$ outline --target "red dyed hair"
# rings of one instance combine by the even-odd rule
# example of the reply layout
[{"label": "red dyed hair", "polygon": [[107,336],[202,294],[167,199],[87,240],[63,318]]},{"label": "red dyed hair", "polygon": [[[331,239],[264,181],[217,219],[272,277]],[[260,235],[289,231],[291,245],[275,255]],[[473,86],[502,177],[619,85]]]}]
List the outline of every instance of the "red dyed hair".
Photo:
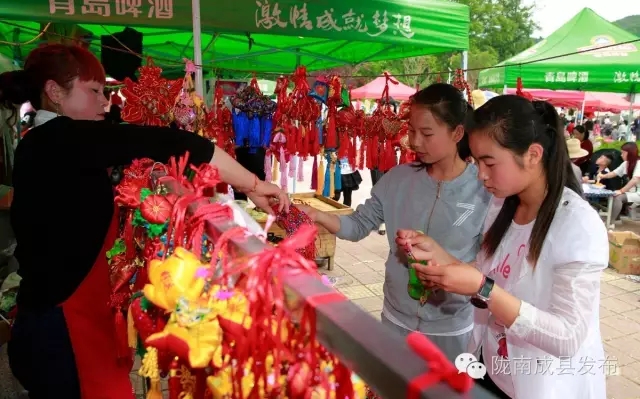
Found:
[{"label": "red dyed hair", "polygon": [[41,98],[46,82],[50,80],[67,89],[71,89],[72,81],[77,78],[82,81],[94,81],[104,84],[106,80],[105,71],[97,57],[82,47],[59,44],[47,44],[34,49],[28,56],[25,62],[23,70],[6,72],[0,75],[0,105],[21,104],[29,101],[35,109],[39,109],[43,106]]},{"label": "red dyed hair", "polygon": [[625,151],[627,154],[627,177],[632,178],[638,159],[638,148],[636,142],[627,142],[621,147],[621,151]]}]

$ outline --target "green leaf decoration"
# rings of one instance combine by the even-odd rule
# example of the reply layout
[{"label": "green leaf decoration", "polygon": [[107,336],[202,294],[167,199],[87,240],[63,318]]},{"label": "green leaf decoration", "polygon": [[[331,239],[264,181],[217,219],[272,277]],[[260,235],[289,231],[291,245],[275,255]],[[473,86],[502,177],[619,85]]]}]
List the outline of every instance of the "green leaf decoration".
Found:
[{"label": "green leaf decoration", "polygon": [[111,260],[113,258],[126,252],[126,245],[122,239],[117,239],[114,243],[113,247],[109,250],[107,251],[106,255],[107,259]]},{"label": "green leaf decoration", "polygon": [[147,230],[147,235],[151,238],[155,238],[161,236],[165,232],[168,225],[167,223],[162,223],[164,224],[148,224],[146,228]]}]

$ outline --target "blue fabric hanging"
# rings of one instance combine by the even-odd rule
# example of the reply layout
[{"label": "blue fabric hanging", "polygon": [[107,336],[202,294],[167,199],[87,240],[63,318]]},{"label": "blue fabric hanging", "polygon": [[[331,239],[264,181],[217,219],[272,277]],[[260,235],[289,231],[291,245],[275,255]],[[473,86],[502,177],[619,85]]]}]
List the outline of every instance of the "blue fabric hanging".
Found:
[{"label": "blue fabric hanging", "polygon": [[269,147],[270,145],[272,130],[273,127],[272,114],[268,114],[261,118],[261,147]]},{"label": "blue fabric hanging", "polygon": [[325,197],[329,197],[330,193],[330,167],[328,163],[325,169],[325,175],[324,179],[323,194],[321,194]]},{"label": "blue fabric hanging", "polygon": [[249,124],[248,133],[248,144],[250,148],[249,153],[255,153],[257,148],[261,147],[261,122],[260,117],[254,115],[254,116],[248,119],[248,126]]},{"label": "blue fabric hanging", "polygon": [[236,146],[239,146],[243,147],[249,145],[249,121],[246,113],[242,112],[235,112],[235,110],[232,114],[232,118],[235,135],[235,140]]},{"label": "blue fabric hanging", "polygon": [[335,191],[342,190],[341,167],[339,162],[337,163],[336,163],[334,179],[334,189]]},{"label": "blue fabric hanging", "polygon": [[317,128],[318,132],[318,142],[321,146],[323,143],[323,128],[322,117],[319,117],[316,123]]}]

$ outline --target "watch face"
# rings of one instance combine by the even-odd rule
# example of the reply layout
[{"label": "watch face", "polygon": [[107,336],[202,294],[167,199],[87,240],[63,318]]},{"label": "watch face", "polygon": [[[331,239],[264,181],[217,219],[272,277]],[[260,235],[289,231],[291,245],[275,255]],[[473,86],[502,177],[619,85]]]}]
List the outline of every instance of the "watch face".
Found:
[{"label": "watch face", "polygon": [[488,306],[487,302],[484,301],[476,297],[472,297],[470,300],[470,303],[474,306],[480,309],[486,309]]}]

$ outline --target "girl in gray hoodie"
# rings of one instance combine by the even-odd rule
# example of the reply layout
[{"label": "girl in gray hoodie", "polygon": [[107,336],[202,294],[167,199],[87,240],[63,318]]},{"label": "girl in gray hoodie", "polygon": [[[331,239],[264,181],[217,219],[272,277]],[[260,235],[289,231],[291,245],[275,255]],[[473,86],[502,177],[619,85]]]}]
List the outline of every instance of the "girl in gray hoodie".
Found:
[{"label": "girl in gray hoodie", "polygon": [[409,126],[409,142],[419,161],[413,164],[399,165],[387,172],[372,189],[371,196],[349,216],[332,215],[307,207],[303,207],[312,219],[343,240],[358,241],[364,239],[382,223],[386,223],[390,250],[386,263],[382,322],[403,335],[416,331],[426,334],[452,360],[465,351],[473,325],[472,310],[468,297],[439,291],[433,292],[423,301],[412,299],[408,292],[409,273],[405,251],[395,245],[395,232],[400,229],[420,230],[437,240],[448,252],[465,262],[473,262],[480,247],[482,226],[491,197],[478,180],[476,166],[464,160],[470,155],[464,126],[465,121],[474,112],[459,90],[450,85],[438,83],[430,86],[416,93],[412,98]]}]

